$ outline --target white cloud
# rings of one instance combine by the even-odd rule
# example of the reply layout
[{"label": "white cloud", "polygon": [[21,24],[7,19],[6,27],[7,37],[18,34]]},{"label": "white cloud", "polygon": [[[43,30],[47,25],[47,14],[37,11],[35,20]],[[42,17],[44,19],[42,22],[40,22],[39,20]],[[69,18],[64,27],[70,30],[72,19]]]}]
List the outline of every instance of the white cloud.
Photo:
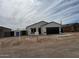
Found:
[{"label": "white cloud", "polygon": [[[71,3],[71,5],[73,1],[74,4],[74,1],[79,1],[77,0],[66,0],[68,1],[64,0],[0,0],[0,25],[1,25],[13,28],[13,29],[18,27],[21,28],[22,27],[23,28],[33,23],[37,22],[41,20],[52,21],[56,18],[56,22],[58,18],[59,19],[62,19],[60,18],[64,16],[64,14],[65,12],[65,15],[70,14],[75,11],[76,12],[79,6],[77,7],[75,7],[76,5],[73,7],[71,8],[71,6],[66,8],[64,9],[66,10],[62,9],[62,8],[67,5]],[[71,1],[71,2],[67,2],[70,1]],[[71,11],[73,12],[68,12]],[[73,11],[72,9],[73,8]],[[63,11],[60,11],[61,10]]]}]

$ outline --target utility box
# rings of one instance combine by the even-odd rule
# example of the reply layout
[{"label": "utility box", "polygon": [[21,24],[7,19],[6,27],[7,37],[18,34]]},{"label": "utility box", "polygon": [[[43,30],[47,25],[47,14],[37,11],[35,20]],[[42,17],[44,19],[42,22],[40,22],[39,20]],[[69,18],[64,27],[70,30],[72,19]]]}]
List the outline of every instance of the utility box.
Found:
[{"label": "utility box", "polygon": [[20,36],[20,32],[16,32],[16,36]]},{"label": "utility box", "polygon": [[17,31],[18,30],[14,31],[14,36],[18,36],[17,37],[21,35],[21,32],[19,30]]}]

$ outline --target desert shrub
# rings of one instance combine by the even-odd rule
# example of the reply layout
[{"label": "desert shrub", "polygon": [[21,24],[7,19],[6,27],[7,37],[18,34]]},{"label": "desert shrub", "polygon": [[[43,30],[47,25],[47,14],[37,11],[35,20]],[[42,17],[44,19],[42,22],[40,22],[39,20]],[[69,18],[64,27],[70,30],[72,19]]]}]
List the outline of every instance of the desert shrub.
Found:
[{"label": "desert shrub", "polygon": [[16,40],[10,44],[12,45],[10,46],[17,46],[22,44],[22,41],[20,40]]}]

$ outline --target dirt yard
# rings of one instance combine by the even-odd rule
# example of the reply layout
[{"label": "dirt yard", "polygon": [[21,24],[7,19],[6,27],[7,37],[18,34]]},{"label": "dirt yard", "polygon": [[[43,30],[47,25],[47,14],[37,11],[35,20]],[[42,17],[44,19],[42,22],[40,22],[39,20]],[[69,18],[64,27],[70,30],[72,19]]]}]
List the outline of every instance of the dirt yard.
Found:
[{"label": "dirt yard", "polygon": [[17,57],[22,58],[42,58],[40,57],[45,58],[65,58],[69,57],[70,59],[70,57],[74,58],[75,56],[75,58],[79,57],[79,32],[77,33],[66,33],[61,35],[57,35],[43,36],[29,36],[17,37],[3,38],[0,39],[0,57],[2,57],[6,58],[4,57],[8,58],[6,57],[12,58],[16,57],[17,59]]}]

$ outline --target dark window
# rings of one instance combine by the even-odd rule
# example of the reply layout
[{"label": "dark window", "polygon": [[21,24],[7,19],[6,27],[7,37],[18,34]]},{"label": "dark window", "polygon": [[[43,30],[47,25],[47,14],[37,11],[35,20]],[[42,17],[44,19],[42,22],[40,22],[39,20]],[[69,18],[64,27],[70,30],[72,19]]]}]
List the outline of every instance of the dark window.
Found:
[{"label": "dark window", "polygon": [[21,34],[22,36],[27,35],[27,31],[21,31]]},{"label": "dark window", "polygon": [[31,34],[35,33],[36,32],[36,28],[31,28]]},{"label": "dark window", "polygon": [[14,36],[14,31],[11,31],[10,34],[12,36]]},{"label": "dark window", "polygon": [[41,28],[39,28],[39,34],[41,34]]}]

